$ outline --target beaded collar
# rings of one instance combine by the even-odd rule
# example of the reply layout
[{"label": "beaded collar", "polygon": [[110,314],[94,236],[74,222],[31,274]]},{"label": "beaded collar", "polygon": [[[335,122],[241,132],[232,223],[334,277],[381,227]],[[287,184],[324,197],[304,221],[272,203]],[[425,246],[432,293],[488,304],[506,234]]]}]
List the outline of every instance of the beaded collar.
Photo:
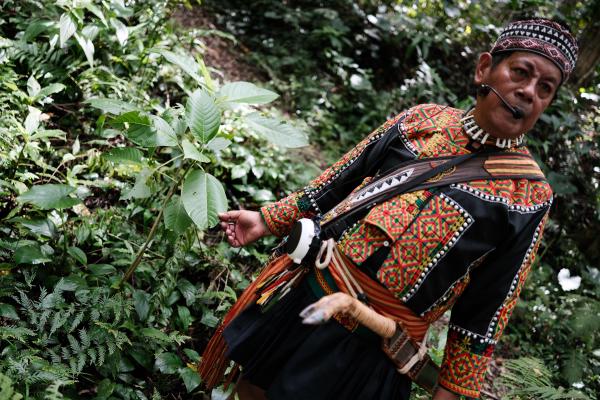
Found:
[{"label": "beaded collar", "polygon": [[493,137],[479,126],[475,120],[471,109],[461,120],[465,134],[473,140],[481,144],[493,145],[501,149],[505,149],[521,145],[523,141],[524,135],[521,135],[515,139],[497,138]]}]

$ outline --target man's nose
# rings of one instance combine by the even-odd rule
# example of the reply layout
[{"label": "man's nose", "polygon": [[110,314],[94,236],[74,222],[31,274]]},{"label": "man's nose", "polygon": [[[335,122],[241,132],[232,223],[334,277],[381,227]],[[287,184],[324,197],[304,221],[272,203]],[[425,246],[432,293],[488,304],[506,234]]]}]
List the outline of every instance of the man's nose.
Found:
[{"label": "man's nose", "polygon": [[521,98],[523,100],[527,101],[528,103],[532,102],[535,95],[536,85],[537,83],[535,79],[531,79],[525,82],[517,89],[516,93],[517,97]]}]

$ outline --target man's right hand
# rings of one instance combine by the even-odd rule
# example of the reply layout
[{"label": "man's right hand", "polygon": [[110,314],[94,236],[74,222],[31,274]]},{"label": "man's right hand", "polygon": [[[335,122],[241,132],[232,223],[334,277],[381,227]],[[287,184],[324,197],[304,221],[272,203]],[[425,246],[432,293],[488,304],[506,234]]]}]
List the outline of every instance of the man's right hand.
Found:
[{"label": "man's right hand", "polygon": [[235,247],[239,247],[247,245],[263,237],[272,234],[264,222],[259,212],[244,210],[234,210],[219,214],[221,228],[225,231],[229,244]]}]

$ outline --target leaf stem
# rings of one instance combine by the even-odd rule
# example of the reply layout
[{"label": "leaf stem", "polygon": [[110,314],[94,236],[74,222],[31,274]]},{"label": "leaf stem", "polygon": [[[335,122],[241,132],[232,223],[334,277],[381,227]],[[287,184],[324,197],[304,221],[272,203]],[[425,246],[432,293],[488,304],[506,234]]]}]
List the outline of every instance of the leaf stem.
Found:
[{"label": "leaf stem", "polygon": [[119,290],[125,282],[129,280],[140,263],[148,246],[153,239],[155,235],[163,214],[165,208],[167,204],[193,164],[191,163],[180,177],[170,188],[160,208],[159,213],[154,222],[144,244],[140,248],[134,260],[120,281],[113,286],[113,288]]}]

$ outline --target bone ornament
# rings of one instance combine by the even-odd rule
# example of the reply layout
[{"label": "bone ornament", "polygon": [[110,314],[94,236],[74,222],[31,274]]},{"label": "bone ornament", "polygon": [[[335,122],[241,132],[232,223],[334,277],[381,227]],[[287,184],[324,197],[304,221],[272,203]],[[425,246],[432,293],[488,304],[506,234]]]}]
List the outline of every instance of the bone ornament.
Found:
[{"label": "bone ornament", "polygon": [[308,306],[299,314],[305,324],[314,325],[324,324],[332,318],[332,316],[338,313],[344,313],[354,318],[361,324],[368,328],[383,338],[387,339],[392,337],[396,330],[396,324],[393,320],[378,313],[361,302],[357,299],[345,293],[337,292],[330,295],[322,297],[320,300]]}]

